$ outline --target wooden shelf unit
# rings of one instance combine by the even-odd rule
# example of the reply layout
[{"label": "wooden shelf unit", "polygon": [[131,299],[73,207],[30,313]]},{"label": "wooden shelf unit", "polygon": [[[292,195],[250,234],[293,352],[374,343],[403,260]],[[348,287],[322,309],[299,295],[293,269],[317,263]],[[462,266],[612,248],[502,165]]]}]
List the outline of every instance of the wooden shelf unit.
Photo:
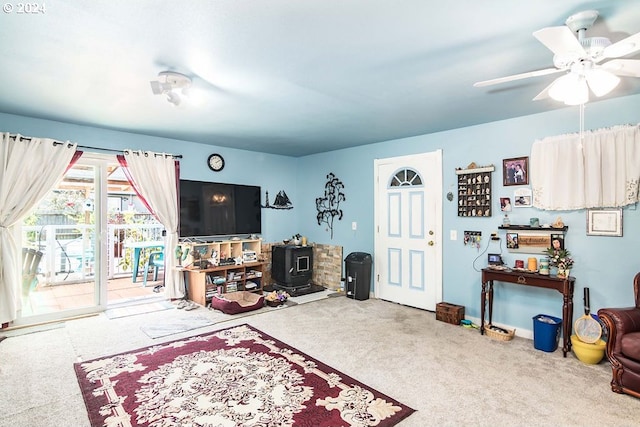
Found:
[{"label": "wooden shelf unit", "polygon": [[[185,277],[187,285],[188,299],[205,306],[210,302],[212,296],[218,292],[218,285],[223,293],[237,291],[249,291],[259,293],[263,293],[263,271],[266,263],[260,262],[250,262],[239,265],[232,265],[218,266],[205,269],[184,269]],[[216,277],[224,277],[225,281],[221,286],[214,283]],[[247,289],[248,282],[256,283],[256,287]]]},{"label": "wooden shelf unit", "polygon": [[243,258],[243,261],[252,261],[248,259],[245,259],[243,255],[248,251],[255,253],[255,261],[260,260],[261,250],[261,240],[257,239],[240,239],[236,240],[220,240],[205,242],[183,242],[179,244],[183,249],[188,248],[190,252],[182,264],[188,268],[194,261],[193,253],[197,251],[203,259],[209,260],[212,265],[219,265],[221,260],[229,258]]},{"label": "wooden shelf unit", "polygon": [[[261,239],[238,239],[236,240],[220,240],[205,242],[180,242],[181,249],[189,248],[189,254],[183,262],[183,269],[187,286],[188,298],[193,301],[204,306],[210,301],[212,295],[218,293],[218,287],[220,286],[222,293],[247,290],[252,292],[263,293],[263,277],[265,262],[261,262]],[[193,257],[194,250],[200,254],[200,259],[208,261],[209,266],[205,268],[194,267],[194,260],[197,265],[197,259]],[[241,264],[225,264],[230,258],[243,260]],[[216,285],[214,280],[218,277],[222,277],[226,280],[222,285]],[[257,286],[247,289],[248,282],[253,282]]]}]

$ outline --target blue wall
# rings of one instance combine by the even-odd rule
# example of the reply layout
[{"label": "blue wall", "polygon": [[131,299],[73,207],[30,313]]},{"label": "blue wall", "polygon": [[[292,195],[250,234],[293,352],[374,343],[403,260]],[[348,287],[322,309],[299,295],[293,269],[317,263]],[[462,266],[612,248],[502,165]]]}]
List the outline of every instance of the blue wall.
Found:
[{"label": "blue wall", "polygon": [[[21,134],[25,136],[44,137],[65,141],[69,140],[84,146],[122,150],[127,148],[179,154],[183,156],[180,162],[181,178],[186,179],[254,185],[260,185],[262,189],[262,197],[264,202],[265,191],[269,191],[271,202],[277,192],[284,189],[294,203],[294,209],[277,211],[272,209],[262,209],[262,236],[265,241],[277,241],[291,235],[297,227],[296,204],[297,199],[296,170],[297,159],[285,156],[266,154],[213,146],[183,141],[75,125],[0,113],[0,131]],[[206,165],[208,156],[216,151],[225,157],[225,168],[220,173],[212,172]]]},{"label": "blue wall", "polygon": [[[489,240],[490,233],[497,232],[502,219],[498,197],[513,197],[513,190],[521,187],[503,187],[502,182],[502,158],[529,156],[532,143],[536,140],[549,136],[579,131],[579,113],[577,107],[433,134],[390,141],[304,157],[298,163],[299,188],[304,189],[305,199],[298,214],[300,232],[309,236],[310,241],[329,242],[329,233],[315,221],[315,197],[322,195],[326,174],[332,171],[344,182],[347,200],[343,203],[344,219],[335,223],[332,243],[344,246],[344,255],[354,251],[374,253],[374,164],[374,159],[407,155],[443,149],[443,196],[449,191],[456,193],[455,167],[465,167],[472,162],[481,165],[495,164],[493,191],[494,216],[487,218],[462,218],[457,216],[456,199],[443,201],[443,296],[445,301],[466,306],[466,316],[480,317],[480,268],[486,265],[486,253],[473,266],[474,259],[489,245],[489,252],[499,252],[499,245]],[[552,223],[559,215],[569,228],[565,244],[577,260],[571,274],[577,278],[574,302],[574,319],[583,313],[582,295],[584,286],[590,288],[592,313],[605,306],[627,306],[633,303],[632,280],[640,268],[633,255],[640,246],[640,213],[633,207],[624,209],[624,238],[586,236],[586,211],[564,212],[543,211],[533,208],[514,208],[510,214],[512,224],[527,224],[530,217],[539,217],[542,223]],[[532,317],[540,313],[561,317],[562,297],[557,291],[495,283],[494,321],[527,330],[532,329]],[[585,120],[587,130],[615,125],[640,122],[640,96],[630,96],[586,105]],[[463,245],[462,234],[464,230],[476,230],[484,233],[480,251]],[[516,256],[507,252],[504,246],[504,233],[499,233],[502,237],[502,251],[508,264],[513,265]],[[449,240],[449,230],[458,230],[458,241]],[[359,223],[357,231],[350,230],[352,221]],[[526,260],[527,254],[519,254],[517,258]]]},{"label": "blue wall", "polygon": [[[82,145],[120,149],[130,148],[182,154],[181,171],[182,178],[259,185],[270,192],[270,202],[278,191],[285,190],[294,204],[293,210],[263,209],[263,238],[267,241],[277,241],[297,233],[306,235],[310,242],[329,243],[344,246],[344,256],[353,251],[374,252],[373,160],[443,149],[443,194],[456,190],[455,168],[474,162],[480,165],[495,164],[493,190],[494,216],[487,218],[458,218],[456,206],[457,199],[443,201],[443,300],[465,306],[467,316],[479,317],[480,274],[477,270],[486,264],[486,254],[479,258],[474,266],[474,260],[488,244],[490,253],[499,250],[495,243],[488,243],[490,234],[501,224],[499,197],[513,197],[513,187],[503,187],[501,167],[503,158],[529,156],[533,141],[549,136],[579,131],[578,107],[557,110],[546,113],[426,135],[384,142],[298,158],[265,154],[28,118],[0,113],[0,130],[27,135],[74,141]],[[577,260],[571,274],[577,278],[574,302],[574,318],[581,316],[583,287],[590,287],[592,313],[605,306],[627,306],[632,304],[632,279],[640,269],[633,256],[640,245],[640,213],[634,208],[624,208],[624,238],[586,236],[586,211],[564,212],[541,211],[534,208],[514,208],[510,215],[513,224],[526,224],[530,217],[539,217],[542,223],[553,222],[559,214],[569,228],[565,244]],[[495,283],[494,321],[527,330],[532,329],[532,317],[540,313],[561,317],[561,295],[555,291]],[[587,104],[585,120],[587,129],[640,122],[640,95]],[[326,225],[317,225],[315,199],[323,195],[326,177],[331,171],[344,183],[347,200],[342,204],[344,218],[334,223],[334,236],[331,240]],[[484,233],[480,251],[462,245],[463,230],[477,230]],[[206,167],[206,159],[211,152],[219,152],[225,156],[226,168],[216,175]],[[516,257],[502,247],[506,262],[512,265]],[[449,230],[458,230],[458,241],[449,240]],[[357,222],[358,230],[351,230],[351,222]]]}]

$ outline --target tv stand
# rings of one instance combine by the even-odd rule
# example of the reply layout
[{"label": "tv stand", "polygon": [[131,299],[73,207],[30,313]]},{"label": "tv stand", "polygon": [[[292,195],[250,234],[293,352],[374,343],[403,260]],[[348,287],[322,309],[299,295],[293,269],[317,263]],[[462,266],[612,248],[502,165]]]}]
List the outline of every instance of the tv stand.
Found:
[{"label": "tv stand", "polygon": [[[209,302],[214,294],[238,291],[248,291],[261,294],[263,289],[263,281],[262,276],[265,269],[265,263],[258,260],[261,253],[261,241],[257,239],[240,239],[236,240],[226,240],[209,243],[185,242],[179,243],[183,250],[189,249],[188,255],[182,268],[187,284],[188,299],[204,306]],[[197,268],[201,259],[207,264],[206,268]],[[196,258],[192,255],[197,252]]]},{"label": "tv stand", "polygon": [[[247,291],[262,294],[263,290],[262,275],[265,263],[259,262],[253,262],[240,265],[217,266],[205,269],[184,269],[187,285],[189,299],[201,305],[205,306],[211,301],[213,294],[241,291]],[[222,283],[216,285],[217,279],[225,279]]]}]

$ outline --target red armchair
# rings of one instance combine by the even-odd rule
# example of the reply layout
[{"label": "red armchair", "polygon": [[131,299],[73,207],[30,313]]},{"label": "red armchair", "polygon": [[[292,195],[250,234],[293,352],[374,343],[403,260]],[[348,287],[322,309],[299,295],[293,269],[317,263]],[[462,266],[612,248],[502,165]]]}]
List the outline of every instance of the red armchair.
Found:
[{"label": "red armchair", "polygon": [[613,375],[611,383],[612,392],[625,393],[640,398],[640,272],[634,278],[634,285],[635,307],[619,308],[603,308],[598,311],[598,315],[608,328],[609,334],[606,349],[606,353],[612,367]]}]

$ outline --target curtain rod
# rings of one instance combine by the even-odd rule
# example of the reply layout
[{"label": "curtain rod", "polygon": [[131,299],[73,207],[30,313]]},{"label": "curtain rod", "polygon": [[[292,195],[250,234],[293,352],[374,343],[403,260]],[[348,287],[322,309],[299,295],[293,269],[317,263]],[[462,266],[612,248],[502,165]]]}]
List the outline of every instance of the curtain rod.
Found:
[{"label": "curtain rod", "polygon": [[[77,145],[77,147],[85,149],[98,150],[119,153],[124,153],[125,150],[120,150],[105,148]],[[24,141],[30,141],[33,139],[30,137],[25,137],[21,135],[14,134],[10,134],[9,137],[14,139],[18,137]],[[64,145],[66,143],[55,140],[53,142],[54,146],[60,145]],[[168,154],[174,158],[181,158],[184,156],[180,155]],[[161,153],[154,153],[155,156],[159,156],[164,155]]]},{"label": "curtain rod", "polygon": [[[94,150],[98,150],[117,153],[123,153],[128,150],[121,150],[105,148],[98,147],[94,147],[81,145],[77,145],[78,148],[89,149]],[[170,156],[174,158],[181,158],[184,156],[180,155],[171,154],[167,154],[165,155]],[[65,143],[54,141],[54,145],[60,145]],[[154,156],[161,156],[164,154],[160,153],[154,153]]]}]

